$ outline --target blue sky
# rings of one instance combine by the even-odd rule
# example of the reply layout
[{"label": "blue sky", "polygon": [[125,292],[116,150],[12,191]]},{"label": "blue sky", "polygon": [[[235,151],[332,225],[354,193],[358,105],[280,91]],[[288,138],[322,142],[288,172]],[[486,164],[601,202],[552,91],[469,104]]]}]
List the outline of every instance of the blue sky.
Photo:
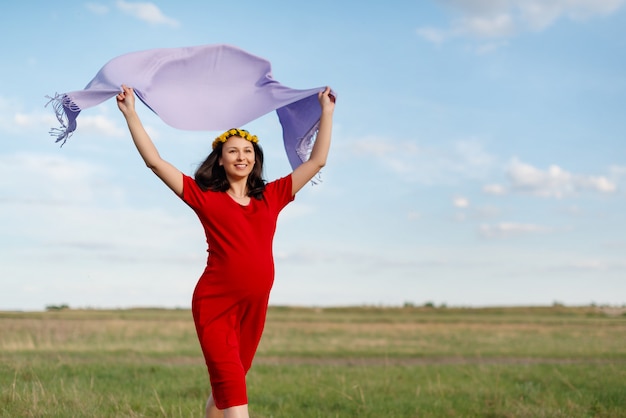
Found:
[{"label": "blue sky", "polygon": [[[626,9],[624,0],[455,0],[367,2],[360,4],[330,1],[308,3],[235,1],[141,2],[122,1],[14,2],[1,5],[0,130],[3,140],[0,150],[0,309],[39,310],[48,305],[66,303],[73,307],[187,306],[206,257],[205,238],[195,214],[172,194],[142,164],[113,100],[82,112],[76,134],[61,149],[47,133],[56,123],[44,96],[83,88],[105,62],[118,55],[143,49],[222,43],[235,45],[271,61],[274,78],[292,88],[308,88],[330,85],[338,94],[331,154],[320,185],[306,187],[281,216],[275,240],[276,278],[271,303],[285,305],[392,305],[433,303],[451,306],[626,304]],[[175,131],[138,104],[143,120],[164,157],[190,175],[205,156],[217,132]],[[269,114],[245,126],[259,136],[266,154],[266,177],[270,180],[289,173],[276,114]]]}]

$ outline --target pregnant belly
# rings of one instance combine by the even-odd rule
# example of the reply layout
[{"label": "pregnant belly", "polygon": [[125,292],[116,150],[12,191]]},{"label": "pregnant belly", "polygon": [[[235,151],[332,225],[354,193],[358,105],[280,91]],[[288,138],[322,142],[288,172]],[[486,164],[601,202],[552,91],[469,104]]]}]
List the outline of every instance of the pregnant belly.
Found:
[{"label": "pregnant belly", "polygon": [[266,298],[272,287],[274,279],[274,268],[273,263],[232,262],[224,264],[210,262],[200,279],[199,285],[201,293],[209,294],[213,296],[223,294],[237,299],[260,298]]}]

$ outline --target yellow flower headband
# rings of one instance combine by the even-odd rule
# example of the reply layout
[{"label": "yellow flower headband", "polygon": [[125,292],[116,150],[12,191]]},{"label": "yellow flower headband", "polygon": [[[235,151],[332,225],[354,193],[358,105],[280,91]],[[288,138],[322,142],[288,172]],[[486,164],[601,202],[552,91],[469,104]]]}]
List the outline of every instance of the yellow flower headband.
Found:
[{"label": "yellow flower headband", "polygon": [[228,130],[219,136],[213,141],[212,148],[215,149],[220,142],[225,143],[229,138],[233,136],[237,136],[249,141],[253,143],[257,143],[259,138],[255,135],[251,135],[247,130],[233,128]]}]

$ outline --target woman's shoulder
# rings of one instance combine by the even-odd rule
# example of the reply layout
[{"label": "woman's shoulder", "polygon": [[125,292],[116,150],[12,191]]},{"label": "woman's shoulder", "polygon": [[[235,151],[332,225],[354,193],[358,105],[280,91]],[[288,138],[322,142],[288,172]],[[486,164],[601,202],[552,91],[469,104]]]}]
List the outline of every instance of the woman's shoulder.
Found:
[{"label": "woman's shoulder", "polygon": [[199,183],[195,178],[189,175],[183,173],[183,182],[184,186],[186,186],[190,188],[199,190],[200,192],[213,193],[219,193],[219,191],[212,190],[212,189],[207,186],[204,186]]},{"label": "woman's shoulder", "polygon": [[197,183],[194,178],[188,175],[183,173],[183,188],[186,189],[200,189],[200,187]]},{"label": "woman's shoulder", "polygon": [[273,180],[267,183],[266,183],[265,187],[266,191],[269,188],[275,188],[283,186],[287,184],[291,187],[291,174],[287,175]]},{"label": "woman's shoulder", "polygon": [[187,203],[198,204],[201,202],[206,202],[214,198],[212,197],[224,192],[214,191],[205,187],[201,187],[195,179],[189,175],[183,174],[183,200],[187,202]]},{"label": "woman's shoulder", "polygon": [[292,183],[291,174],[285,176],[272,181],[266,184],[264,196],[268,197],[272,196],[273,199],[276,199],[282,202],[288,202],[293,200],[292,191]]}]

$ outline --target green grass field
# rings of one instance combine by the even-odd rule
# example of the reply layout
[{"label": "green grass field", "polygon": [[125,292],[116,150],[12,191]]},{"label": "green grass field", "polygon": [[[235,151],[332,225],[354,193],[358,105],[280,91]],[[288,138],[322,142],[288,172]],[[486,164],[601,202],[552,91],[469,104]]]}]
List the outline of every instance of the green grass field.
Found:
[{"label": "green grass field", "polygon": [[[251,416],[255,418],[406,417],[626,417],[626,316],[623,311],[588,307],[575,308],[558,306],[541,308],[462,309],[454,308],[333,308],[319,309],[270,307],[266,330],[254,365],[248,377]],[[0,417],[201,417],[209,390],[208,379],[189,310],[144,309],[103,311],[102,310],[67,310],[44,312],[0,312]]]}]

